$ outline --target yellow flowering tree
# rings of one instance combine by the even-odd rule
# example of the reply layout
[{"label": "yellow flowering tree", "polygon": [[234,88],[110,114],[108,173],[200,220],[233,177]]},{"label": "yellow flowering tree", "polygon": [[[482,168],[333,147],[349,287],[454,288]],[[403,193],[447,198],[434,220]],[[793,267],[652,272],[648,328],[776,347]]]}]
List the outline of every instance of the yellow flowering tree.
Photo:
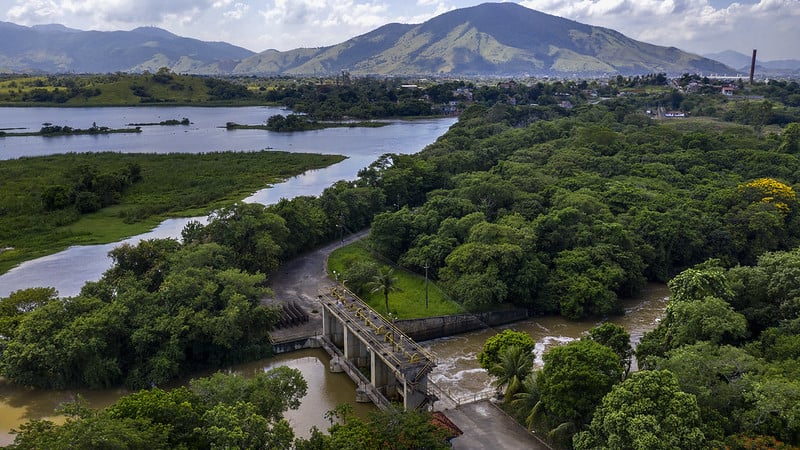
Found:
[{"label": "yellow flowering tree", "polygon": [[792,231],[797,229],[797,221],[798,203],[794,189],[789,185],[771,178],[760,178],[738,185],[738,192],[741,197],[741,203],[730,211],[727,218],[730,235],[737,250],[737,260],[744,264],[754,264],[759,256],[765,252],[789,248],[797,244],[797,235]]},{"label": "yellow flowering tree", "polygon": [[761,202],[769,204],[785,214],[789,214],[794,208],[797,201],[795,192],[793,188],[783,183],[772,178],[760,178],[743,184],[739,184],[738,189],[746,201],[752,202]]}]

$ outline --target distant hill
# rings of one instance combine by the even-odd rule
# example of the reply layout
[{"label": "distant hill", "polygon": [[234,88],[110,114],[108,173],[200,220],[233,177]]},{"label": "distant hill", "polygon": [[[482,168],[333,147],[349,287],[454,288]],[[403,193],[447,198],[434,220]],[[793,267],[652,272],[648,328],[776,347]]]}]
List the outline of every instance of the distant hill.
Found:
[{"label": "distant hill", "polygon": [[[717,61],[744,72],[749,72],[752,55],[747,55],[731,50],[727,50],[723,52],[703,55],[706,57]],[[766,69],[770,71],[778,71],[782,70],[791,71],[795,71],[800,70],[800,60],[789,59],[785,60],[778,60],[764,61],[757,56],[756,62],[757,68]]]},{"label": "distant hill", "polygon": [[304,48],[287,51],[268,50],[257,54],[230,44],[183,38],[158,28],[139,28],[129,31],[100,32],[73,30],[60,25],[25,27],[0,21],[0,73],[26,71],[100,73],[122,71],[154,71],[165,66],[176,72],[202,74],[331,75],[346,71],[355,74],[401,75],[464,75],[485,76],[540,75],[579,76],[660,73],[731,73],[732,69],[719,62],[670,47],[657,46],[631,39],[614,30],[591,26],[529,9],[515,3],[487,3],[478,6],[454,10],[417,25],[389,24],[336,45],[318,48]]},{"label": "distant hill", "polygon": [[155,71],[162,67],[168,67],[177,72],[208,74],[228,73],[243,59],[253,55],[252,51],[226,43],[202,41],[178,36],[158,28],[148,27],[139,28],[129,31],[116,31],[108,32],[75,30],[56,24],[27,27],[0,21],[0,71],[7,72],[90,73]]},{"label": "distant hill", "polygon": [[298,49],[286,52],[270,50],[246,59],[234,69],[235,73],[286,74],[332,74],[345,70],[358,74],[380,74],[389,75],[412,74],[509,75],[527,74],[540,75],[580,75],[706,72],[724,73],[732,70],[721,63],[673,48],[662,47],[633,40],[613,30],[591,26],[532,10],[514,3],[487,3],[477,6],[455,10],[438,16],[418,25],[390,24],[337,45],[313,49]]}]

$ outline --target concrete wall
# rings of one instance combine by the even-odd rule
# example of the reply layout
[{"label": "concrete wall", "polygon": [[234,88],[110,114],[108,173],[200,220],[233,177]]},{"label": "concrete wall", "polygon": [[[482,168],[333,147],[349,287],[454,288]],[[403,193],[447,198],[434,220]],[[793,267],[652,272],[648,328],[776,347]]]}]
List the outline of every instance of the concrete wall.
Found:
[{"label": "concrete wall", "polygon": [[442,316],[420,319],[399,320],[394,323],[398,328],[415,341],[422,341],[444,337],[485,328],[489,326],[495,326],[523,320],[529,317],[527,310],[521,309],[508,310],[473,314],[462,314],[447,316]]},{"label": "concrete wall", "polygon": [[277,343],[273,343],[273,353],[278,354],[301,350],[302,349],[317,348],[321,347],[319,341],[314,337],[309,337],[292,341]]}]

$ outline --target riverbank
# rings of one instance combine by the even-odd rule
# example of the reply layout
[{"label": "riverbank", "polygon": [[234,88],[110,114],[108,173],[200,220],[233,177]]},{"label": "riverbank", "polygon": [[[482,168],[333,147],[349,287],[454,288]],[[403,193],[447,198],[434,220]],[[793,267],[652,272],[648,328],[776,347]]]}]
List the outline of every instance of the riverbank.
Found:
[{"label": "riverbank", "polygon": [[[150,230],[168,217],[190,217],[206,215],[213,210],[240,201],[258,189],[312,169],[317,169],[341,162],[346,157],[339,155],[325,155],[268,151],[254,152],[220,152],[200,154],[124,154],[108,152],[58,155],[0,161],[0,178],[14,181],[0,186],[0,210],[8,212],[0,216],[0,248],[14,247],[0,254],[0,274],[25,261],[58,252],[70,246],[111,243]],[[89,214],[81,214],[80,209],[68,202],[71,192],[77,192],[76,180],[88,180],[94,185],[125,171],[135,166],[141,179],[120,192],[115,203]],[[99,197],[102,193],[87,191],[87,195]],[[53,196],[50,207],[43,199]]]},{"label": "riverbank", "polygon": [[101,127],[86,129],[62,129],[70,127],[56,127],[56,130],[45,130],[45,128],[36,132],[12,132],[0,131],[0,138],[5,137],[28,137],[32,136],[53,137],[66,136],[89,135],[120,134],[118,133],[139,133],[143,132],[139,126],[132,128],[111,129],[107,127]]}]

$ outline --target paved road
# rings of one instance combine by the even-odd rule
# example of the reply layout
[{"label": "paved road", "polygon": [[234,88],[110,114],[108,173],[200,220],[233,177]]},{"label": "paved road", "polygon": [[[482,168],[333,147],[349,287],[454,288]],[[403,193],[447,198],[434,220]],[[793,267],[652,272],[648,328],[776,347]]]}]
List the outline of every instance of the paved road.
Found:
[{"label": "paved road", "polygon": [[538,450],[548,450],[549,448],[538,440],[529,432],[488,400],[462,405],[455,409],[443,411],[446,416],[465,433],[451,441],[455,450],[515,450],[519,449]]},{"label": "paved road", "polygon": [[319,291],[334,286],[334,281],[327,276],[326,263],[328,255],[337,248],[368,236],[369,229],[347,236],[343,242],[338,241],[319,249],[307,253],[297,257],[282,266],[278,272],[272,275],[269,281],[274,294],[274,298],[265,300],[269,304],[282,304],[294,301],[309,314],[309,321],[304,325],[274,331],[270,333],[273,340],[277,342],[292,340],[315,335],[321,332],[322,326],[321,307],[317,299]]}]

